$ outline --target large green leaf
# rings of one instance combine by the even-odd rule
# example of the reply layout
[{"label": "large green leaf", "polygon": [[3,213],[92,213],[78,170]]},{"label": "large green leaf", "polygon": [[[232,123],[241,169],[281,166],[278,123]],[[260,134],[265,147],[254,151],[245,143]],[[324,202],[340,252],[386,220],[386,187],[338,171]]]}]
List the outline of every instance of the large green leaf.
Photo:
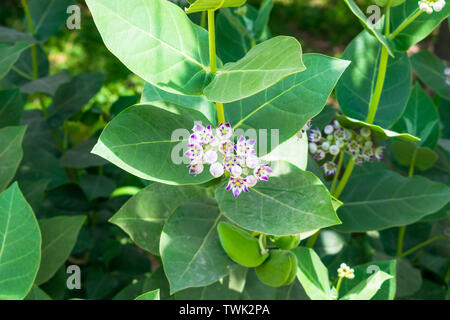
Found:
[{"label": "large green leaf", "polygon": [[179,187],[156,183],[154,183],[142,190],[126,202],[122,207],[109,221],[121,227],[138,246],[154,254],[159,255],[159,241],[163,227],[171,213],[179,206],[183,203],[195,197],[204,195],[205,189],[193,186],[179,186]]},{"label": "large green leaf", "polygon": [[19,41],[22,42],[28,42],[32,43],[36,41],[35,40],[32,35],[29,34],[24,32],[21,32],[17,30],[1,26],[0,27],[0,42],[3,43],[14,43]]},{"label": "large green leaf", "polygon": [[31,289],[38,270],[41,256],[41,237],[37,221],[31,208],[26,201],[16,183],[8,189],[0,194],[0,300],[8,299],[12,300],[19,299],[23,299]]},{"label": "large green leaf", "polygon": [[358,281],[365,280],[371,276],[375,272],[380,270],[393,277],[383,283],[378,291],[369,299],[374,300],[393,300],[396,294],[396,279],[394,278],[396,275],[396,268],[397,260],[389,260],[387,261],[382,261],[370,262],[366,264],[357,266],[353,268],[355,277],[354,279],[350,279],[344,278],[342,282],[341,287],[339,292],[341,296],[345,296],[355,285]]},{"label": "large green leaf", "polygon": [[384,140],[384,139],[395,138],[402,140],[409,141],[419,141],[420,139],[415,136],[416,132],[411,132],[407,131],[409,130],[397,129],[397,131],[402,132],[407,132],[409,133],[400,133],[392,131],[387,129],[383,129],[382,127],[364,122],[360,120],[353,119],[345,116],[346,115],[337,115],[337,120],[341,123],[343,127],[352,129],[365,127],[371,130],[373,136],[377,139]]},{"label": "large green leaf", "polygon": [[330,287],[328,270],[319,257],[312,249],[304,247],[299,247],[292,250],[297,257],[297,277],[308,296],[313,300],[331,300],[332,296],[331,287]]},{"label": "large green leaf", "polygon": [[415,72],[424,83],[430,88],[442,97],[450,101],[450,87],[446,83],[446,79],[447,77],[444,72],[447,66],[444,62],[431,52],[426,50],[422,50],[415,54],[410,57],[411,64]]},{"label": "large green leaf", "polygon": [[218,55],[224,63],[234,62],[244,57],[251,48],[256,44],[248,27],[254,25],[258,14],[257,10],[250,6],[246,5],[247,13],[243,16],[239,16],[232,10],[228,8],[224,8],[220,9],[216,19],[216,38]]},{"label": "large green leaf", "polygon": [[108,163],[105,159],[90,153],[90,152],[95,145],[97,141],[95,138],[91,138],[80,143],[74,147],[64,152],[60,159],[61,166],[71,168],[81,169],[85,169],[91,167],[95,167],[104,165]]},{"label": "large green leaf", "polygon": [[[393,41],[395,46],[395,49],[401,51],[407,51],[411,46],[420,41],[429,35],[443,20],[449,16],[450,12],[450,7],[447,3],[441,11],[430,14],[423,13],[398,34]],[[393,31],[408,17],[418,9],[418,0],[407,0],[401,5],[391,9],[391,30]]]},{"label": "large green leaf", "polygon": [[60,86],[57,90],[52,101],[52,103],[48,108],[48,123],[53,127],[57,127],[62,125],[64,121],[71,117],[88,103],[90,99],[94,97],[98,92],[101,89],[104,77],[102,73],[85,73],[74,77],[71,81]]},{"label": "large green leaf", "polygon": [[[125,110],[113,119],[105,128],[92,152],[106,159],[121,168],[141,178],[171,184],[199,184],[212,179],[208,169],[198,176],[190,175],[189,171],[183,163],[177,164],[172,161],[173,156],[184,160],[188,159],[180,154],[172,154],[177,151],[174,147],[181,143],[185,151],[187,144],[188,132],[197,120],[206,125],[210,122],[198,111],[173,105],[168,111],[151,105],[143,104],[133,106]],[[172,137],[178,129],[187,130],[183,134]],[[180,147],[179,153],[182,151]]]},{"label": "large green leaf", "polygon": [[350,290],[339,300],[370,300],[378,291],[386,280],[393,278],[392,276],[380,270],[376,272],[368,278],[363,280]]},{"label": "large green leaf", "polygon": [[436,145],[440,134],[439,116],[435,106],[430,98],[422,88],[419,83],[416,83],[411,93],[405,112],[399,120],[392,128],[398,132],[404,132],[418,137],[422,140],[416,144],[423,147],[429,147],[433,150]]},{"label": "large green leaf", "polygon": [[306,70],[302,60],[302,50],[299,42],[294,37],[278,36],[259,44],[254,47],[240,60],[234,63],[226,64],[223,69],[219,70],[211,83],[205,88],[204,93],[209,100],[218,102],[227,103],[244,99],[272,86],[287,76]]},{"label": "large green leaf", "polygon": [[23,96],[18,89],[13,89],[9,90],[0,91],[0,128],[7,126],[19,125],[23,113],[25,102],[26,102]]},{"label": "large green leaf", "polygon": [[50,279],[67,259],[75,245],[78,237],[78,234],[85,220],[85,216],[60,216],[52,218],[39,220],[39,223],[42,234],[42,257],[40,266],[35,283],[38,285],[44,283]]},{"label": "large green leaf", "polygon": [[286,162],[281,161],[274,169],[274,175],[270,177],[268,182],[260,182],[247,193],[242,193],[236,199],[231,191],[225,190],[226,183],[216,190],[216,196],[222,213],[228,218],[237,224],[248,230],[274,235],[288,235],[306,232],[341,223],[333,208],[332,201],[327,189],[316,176],[309,172],[304,171]]},{"label": "large green leaf", "polygon": [[0,79],[2,79],[9,71],[19,58],[23,51],[32,45],[26,42],[19,42],[12,45],[6,44],[0,44]]},{"label": "large green leaf", "polygon": [[142,294],[135,298],[135,300],[160,300],[160,294],[159,289],[155,289],[157,290],[153,290],[146,293]]},{"label": "large green leaf", "polygon": [[272,149],[270,153],[266,154],[262,159],[266,161],[277,161],[281,160],[286,161],[294,165],[303,170],[306,170],[307,165],[308,161],[308,141],[305,133],[301,138],[296,135],[289,139]]},{"label": "large green leaf", "polygon": [[279,144],[295,135],[311,118],[320,113],[324,106],[337,81],[350,62],[316,54],[307,54],[302,57],[307,68],[304,72],[298,73],[288,77],[271,87],[252,97],[225,105],[225,112],[227,120],[236,128],[251,129],[279,130]]},{"label": "large green leaf", "polygon": [[[353,62],[343,75],[337,86],[337,98],[342,111],[347,116],[360,120],[365,120],[368,114],[370,100],[372,96],[377,78],[381,47],[378,41],[367,32],[364,31],[351,42],[344,52],[343,59],[347,59]],[[408,56],[404,53],[396,53],[395,58],[388,58],[387,71],[382,93],[374,123],[384,128],[390,128],[398,119],[404,111],[411,89],[411,68]]]},{"label": "large green leaf", "polygon": [[145,103],[154,105],[158,106],[161,105],[162,107],[167,105],[166,102],[173,103],[185,107],[194,109],[200,112],[213,124],[215,124],[217,120],[217,116],[215,104],[209,101],[203,96],[187,96],[176,94],[171,93],[163,90],[149,83],[146,83],[141,98],[140,103]]},{"label": "large green leaf", "polygon": [[160,250],[164,268],[166,274],[170,284],[170,292],[174,293],[183,289],[191,287],[199,287],[214,283],[225,276],[230,273],[235,264],[225,253],[220,243],[217,231],[217,224],[224,219],[214,200],[209,198],[197,198],[184,204],[176,210],[169,218],[162,231],[160,243]]},{"label": "large green leaf", "polygon": [[22,141],[26,130],[26,126],[16,126],[12,127],[6,127],[0,130],[0,191],[7,187],[13,178],[18,168],[23,156],[22,145]]},{"label": "large green leaf", "polygon": [[433,182],[421,176],[414,176],[410,178],[404,177],[392,171],[381,169],[372,170],[369,166],[361,168],[352,175],[340,199],[344,204],[339,210],[339,216],[343,223],[335,229],[339,231],[350,232],[360,232],[372,230],[379,230],[413,223],[425,216],[435,212],[447,204],[450,198],[450,188],[443,184]]},{"label": "large green leaf", "polygon": [[24,300],[52,300],[50,296],[36,285],[33,285],[27,296],[26,296]]},{"label": "large green leaf", "polygon": [[166,0],[126,0],[87,0],[86,2],[92,14],[97,27],[108,49],[114,54],[133,72],[148,82],[172,93],[191,95],[200,95],[210,79],[208,34],[206,30],[194,24],[186,15],[180,7]]},{"label": "large green leaf", "polygon": [[[65,23],[68,17],[67,13],[67,9],[70,5],[75,4],[75,0],[31,0],[28,5],[35,33],[34,36],[38,41],[44,41],[56,33]],[[24,19],[25,25],[28,22]]]},{"label": "large green leaf", "polygon": [[421,147],[411,142],[401,141],[394,141],[392,144],[392,150],[395,157],[398,162],[403,166],[410,167],[414,158],[414,167],[424,171],[432,167],[436,162],[438,158],[438,154],[431,149],[427,147]]},{"label": "large green leaf", "polygon": [[189,14],[190,13],[206,11],[211,10],[217,10],[223,7],[238,7],[243,5],[246,1],[247,0],[197,0],[195,1],[190,1],[191,3],[190,7],[185,11]]},{"label": "large green leaf", "polygon": [[393,50],[391,49],[391,45],[384,35],[380,34],[379,32],[373,24],[369,22],[368,21],[367,17],[365,15],[354,1],[355,0],[344,0],[352,12],[358,19],[365,29],[373,35],[378,41],[378,42],[384,46],[392,57],[394,57]]},{"label": "large green leaf", "polygon": [[56,92],[59,86],[70,81],[70,74],[66,69],[54,75],[45,77],[44,77],[27,83],[21,87],[21,92],[28,94],[32,94],[38,92],[45,93],[53,96]]}]

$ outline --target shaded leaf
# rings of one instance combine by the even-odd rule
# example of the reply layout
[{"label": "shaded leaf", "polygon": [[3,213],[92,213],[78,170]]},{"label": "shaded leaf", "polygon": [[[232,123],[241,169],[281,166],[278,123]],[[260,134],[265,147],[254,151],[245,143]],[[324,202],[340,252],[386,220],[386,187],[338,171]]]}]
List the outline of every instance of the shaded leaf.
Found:
[{"label": "shaded leaf", "polygon": [[70,74],[66,69],[54,75],[45,77],[37,79],[27,83],[20,88],[21,92],[28,94],[32,94],[37,92],[49,94],[49,95],[53,96],[61,85],[70,81]]},{"label": "shaded leaf", "polygon": [[30,47],[31,44],[24,42],[19,42],[12,45],[4,44],[0,44],[0,79],[2,79],[9,71],[19,58],[23,51]]},{"label": "shaded leaf", "polygon": [[195,1],[190,1],[191,5],[186,9],[186,13],[190,13],[206,11],[211,10],[217,10],[224,7],[239,7],[244,4],[247,0],[197,0]]},{"label": "shaded leaf", "polygon": [[26,102],[23,96],[18,89],[13,89],[9,90],[0,91],[0,128],[7,126],[19,125],[23,113],[24,107]]},{"label": "shaded leaf", "polygon": [[84,174],[86,175],[81,176],[79,183],[84,192],[89,200],[93,200],[101,197],[106,198],[110,196],[112,192],[116,189],[116,184],[114,180],[108,177],[89,174]]},{"label": "shaded leaf", "polygon": [[27,126],[16,126],[12,127],[6,127],[0,130],[0,192],[7,187],[15,175],[23,156],[22,146],[22,142]]}]

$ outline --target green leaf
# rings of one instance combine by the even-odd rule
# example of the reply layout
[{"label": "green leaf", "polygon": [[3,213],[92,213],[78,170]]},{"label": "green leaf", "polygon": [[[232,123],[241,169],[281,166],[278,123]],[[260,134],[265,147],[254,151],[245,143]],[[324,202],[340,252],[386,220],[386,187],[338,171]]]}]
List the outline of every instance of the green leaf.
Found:
[{"label": "green leaf", "polygon": [[306,68],[302,60],[302,50],[299,42],[294,37],[278,36],[255,46],[240,60],[234,63],[226,64],[223,69],[219,70],[211,83],[205,88],[204,93],[209,100],[218,102],[227,103],[243,99],[256,94],[272,86],[281,80],[291,75],[305,70]]},{"label": "green leaf", "polygon": [[387,280],[393,278],[392,276],[382,271],[378,271],[372,275],[368,278],[363,280],[352,289],[344,296],[339,300],[370,300],[378,291],[383,283]]},{"label": "green leaf", "polygon": [[407,0],[375,0],[375,3],[380,6],[383,7],[387,6],[390,2],[392,8],[399,5],[406,1]]},{"label": "green leaf", "polygon": [[397,275],[396,279],[397,283],[397,289],[396,298],[408,297],[420,290],[422,283],[422,274],[419,269],[415,268],[411,265],[410,261],[404,258],[399,258],[401,259],[397,259]]},{"label": "green leaf", "polygon": [[98,156],[91,154],[90,152],[96,143],[96,139],[91,138],[87,140],[80,143],[74,147],[64,152],[60,160],[61,166],[70,168],[83,169],[100,166],[107,164],[108,162],[104,159]]},{"label": "green leaf", "polygon": [[33,94],[37,92],[49,94],[49,95],[53,96],[61,85],[70,81],[70,74],[66,69],[54,75],[45,77],[44,77],[27,83],[21,87],[21,92],[28,94]]},{"label": "green leaf", "polygon": [[352,12],[358,19],[365,29],[377,39],[379,43],[383,45],[387,50],[390,56],[394,57],[394,54],[388,39],[383,35],[379,33],[375,26],[371,23],[370,23],[365,15],[358,6],[353,0],[344,0]]},{"label": "green leaf", "polygon": [[61,126],[64,122],[84,107],[101,89],[104,77],[102,73],[84,73],[86,74],[81,74],[75,77],[69,82],[62,85],[57,89],[51,104],[48,108],[48,122],[50,126],[55,127]]},{"label": "green leaf", "polygon": [[87,0],[86,2],[92,14],[97,27],[108,49],[115,55],[133,72],[146,81],[165,90],[173,93],[189,95],[200,95],[210,79],[208,34],[206,30],[194,24],[178,6],[166,0],[154,0],[150,1],[134,0]]},{"label": "green leaf", "polygon": [[27,126],[16,126],[12,127],[6,127],[0,130],[0,192],[7,187],[15,175],[23,156],[22,146],[22,142]]},{"label": "green leaf", "polygon": [[25,100],[23,96],[18,89],[12,89],[10,90],[0,91],[0,128],[7,126],[12,126],[19,125],[23,112],[25,104]]},{"label": "green leaf", "polygon": [[150,291],[139,296],[134,299],[136,300],[160,300],[160,294],[159,289],[155,289],[157,290]]},{"label": "green leaf", "polygon": [[[127,96],[120,96],[111,106],[109,110],[110,116],[113,117],[117,116],[117,115],[128,107],[136,104],[139,103],[140,96],[138,95],[129,95]],[[144,97],[147,84],[147,82],[144,88],[144,92],[142,94]],[[145,101],[141,101],[142,104]]]},{"label": "green leaf", "polygon": [[36,285],[33,285],[27,296],[23,299],[26,300],[52,300],[52,298],[46,293]]},{"label": "green leaf", "polygon": [[257,277],[255,272],[253,268],[248,271],[245,287],[241,299],[244,300],[274,300],[277,292],[277,288],[266,285],[260,281]]},{"label": "green leaf", "polygon": [[[433,12],[433,14],[429,14],[423,13],[397,35],[393,41],[395,46],[395,49],[399,51],[406,51],[413,45],[417,43],[429,35],[443,20],[449,16],[450,12],[450,7],[447,3],[440,12]],[[396,7],[391,10],[391,28],[392,32],[408,17],[418,9],[418,1],[414,0],[407,0],[401,5]]]},{"label": "green leaf", "polygon": [[[76,2],[72,0],[31,0],[28,4],[30,13],[33,23],[35,33],[34,35],[37,40],[44,41],[56,33],[65,23],[68,16],[66,12],[69,6]],[[25,24],[27,25],[26,19],[24,19]]]},{"label": "green leaf", "polygon": [[344,278],[341,285],[339,295],[344,296],[353,288],[357,282],[362,279],[366,280],[375,272],[379,270],[384,272],[392,277],[392,278],[384,282],[376,294],[369,299],[374,300],[393,300],[395,296],[396,292],[396,266],[397,262],[394,258],[394,260],[382,261],[374,261],[361,265],[354,267],[354,271],[355,279],[350,279]]},{"label": "green leaf", "polygon": [[190,14],[190,13],[206,11],[211,10],[217,10],[224,7],[239,7],[243,5],[246,1],[247,0],[195,0],[197,1],[192,2],[189,8],[187,10],[186,8],[186,13]]},{"label": "green leaf", "polygon": [[413,143],[404,141],[394,141],[392,144],[392,149],[396,159],[402,166],[410,167],[414,157],[414,166],[420,170],[424,171],[432,167],[436,163],[438,156],[436,152],[431,149],[427,147],[420,147]]},{"label": "green leaf", "polygon": [[[372,92],[377,78],[381,47],[377,40],[367,32],[361,32],[349,45],[346,49],[342,58],[347,59],[353,62],[343,75],[337,86],[336,91],[337,98],[342,111],[347,116],[361,120],[365,120],[368,114],[370,100],[372,96]],[[404,112],[411,89],[411,68],[409,59],[406,53],[397,53],[395,58],[389,58],[387,68],[386,76],[377,112],[374,123],[384,128],[390,128]]]},{"label": "green leaf", "polygon": [[416,143],[417,145],[434,149],[439,138],[440,132],[439,117],[438,112],[432,101],[425,91],[422,88],[419,83],[416,83],[411,93],[405,112],[399,120],[393,127],[393,129],[399,132],[405,132],[418,137],[422,140]]},{"label": "green leaf", "polygon": [[415,54],[410,57],[411,64],[415,72],[422,81],[430,88],[442,97],[450,101],[450,87],[446,83],[447,77],[444,72],[447,66],[444,62],[431,52],[426,50],[422,50]]},{"label": "green leaf", "polygon": [[[417,132],[410,132],[412,134],[406,133],[398,133],[387,129],[383,129],[383,128],[377,125],[367,123],[362,121],[347,117],[344,115],[340,114],[336,116],[336,117],[339,122],[343,125],[343,127],[352,129],[365,127],[371,130],[373,136],[377,139],[383,140],[391,138],[396,138],[401,140],[410,141],[419,141],[420,139],[413,135]],[[399,129],[396,131],[403,132],[409,132],[408,130]]]},{"label": "green leaf", "polygon": [[[176,163],[171,159],[188,160],[180,151],[186,150],[189,131],[197,120],[208,126],[209,121],[198,111],[173,105],[168,111],[151,105],[143,104],[133,106],[125,110],[113,119],[105,128],[92,152],[102,157],[128,172],[146,180],[151,180],[173,185],[200,184],[212,179],[208,169],[198,176],[190,175],[186,165]],[[179,145],[179,149],[173,148]]]},{"label": "green leaf", "polygon": [[247,193],[242,193],[236,199],[231,191],[225,190],[226,182],[216,190],[216,198],[223,214],[238,225],[249,230],[272,235],[289,235],[306,232],[341,223],[333,208],[330,195],[325,187],[316,176],[309,172],[304,171],[288,163],[280,161],[279,171],[275,170],[268,182],[261,181]]},{"label": "green leaf", "polygon": [[40,267],[36,279],[35,283],[39,285],[49,280],[58,270],[68,258],[77,240],[78,234],[85,220],[85,216],[60,216],[48,219],[41,219],[39,223],[42,234],[42,255]]},{"label": "green leaf", "polygon": [[306,293],[312,300],[332,300],[332,294],[329,281],[329,276],[327,268],[322,262],[317,254],[312,249],[304,247],[299,247],[292,250],[297,257],[297,277]]},{"label": "green leaf", "polygon": [[14,29],[9,28],[2,26],[0,26],[0,42],[3,43],[27,42],[33,43],[36,41],[33,37],[33,36],[27,33],[21,32]]},{"label": "green leaf", "polygon": [[8,189],[0,194],[0,299],[15,300],[24,298],[30,290],[33,284],[39,266],[41,255],[41,237],[37,221],[31,208],[26,201],[16,183]]},{"label": "green leaf", "polygon": [[273,0],[264,0],[261,5],[259,9],[258,13],[254,26],[254,34],[255,39],[261,39],[265,30],[267,27],[270,17],[270,15],[274,5]]},{"label": "green leaf", "polygon": [[23,51],[32,45],[30,43],[22,42],[18,42],[13,45],[0,44],[0,80],[6,75],[16,62],[19,58]]},{"label": "green leaf", "polygon": [[306,134],[302,134],[304,135],[300,138],[296,135],[277,146],[269,153],[262,157],[263,160],[271,162],[281,160],[286,161],[294,165],[303,170],[306,170],[308,159],[308,143]]},{"label": "green leaf", "polygon": [[44,193],[50,181],[48,178],[43,180],[35,180],[37,181],[31,180],[19,181],[19,185],[27,201],[32,208],[34,212],[38,212],[44,197]]},{"label": "green leaf", "polygon": [[421,176],[414,176],[410,178],[404,177],[392,171],[381,169],[372,170],[363,167],[352,175],[340,199],[344,204],[339,210],[339,216],[342,221],[342,225],[335,227],[336,230],[346,232],[360,232],[386,229],[391,227],[407,225],[415,222],[427,215],[435,212],[447,204],[450,194],[450,188],[443,184],[433,182]]},{"label": "green leaf", "polygon": [[183,289],[191,287],[199,287],[211,284],[217,281],[230,273],[235,264],[225,253],[220,243],[217,231],[217,225],[223,218],[214,200],[209,198],[197,198],[186,203],[179,207],[169,218],[162,231],[160,243],[160,250],[165,272],[169,280],[171,294]]},{"label": "green leaf", "polygon": [[167,102],[179,105],[184,107],[193,109],[198,111],[202,113],[212,124],[216,123],[217,116],[215,104],[209,101],[203,96],[187,96],[175,94],[162,90],[153,85],[146,82],[140,103],[144,103],[151,104],[156,106],[160,106],[163,108],[167,107]]},{"label": "green leaf", "polygon": [[186,289],[178,292],[174,295],[175,300],[234,300],[238,300],[239,296],[239,292],[231,290],[229,287],[229,282],[227,277],[208,286],[193,288]]},{"label": "green leaf", "polygon": [[84,192],[89,200],[93,200],[101,197],[106,198],[110,196],[112,192],[116,189],[116,184],[114,180],[110,178],[104,176],[100,176],[91,174],[86,174],[81,177],[79,183]]},{"label": "green leaf", "polygon": [[[124,230],[137,245],[143,249],[148,251],[155,255],[159,255],[159,241],[163,227],[171,213],[183,203],[193,198],[204,195],[205,191],[201,188],[193,186],[179,186],[179,187],[156,183],[154,183],[143,189],[125,203],[122,207],[109,221],[115,224]],[[166,200],[161,201],[162,197]]]},{"label": "green leaf", "polygon": [[303,56],[306,67],[306,71],[292,75],[258,94],[243,100],[224,105],[227,120],[236,128],[251,129],[279,130],[279,144],[295,135],[311,118],[320,113],[324,106],[337,81],[350,62],[316,54],[307,54]]},{"label": "green leaf", "polygon": [[252,47],[254,40],[252,34],[251,26],[256,22],[258,11],[249,5],[246,5],[247,13],[243,16],[237,15],[234,11],[228,8],[223,8],[219,10],[219,13],[216,18],[216,41],[218,54],[224,63],[234,62],[244,57]]}]

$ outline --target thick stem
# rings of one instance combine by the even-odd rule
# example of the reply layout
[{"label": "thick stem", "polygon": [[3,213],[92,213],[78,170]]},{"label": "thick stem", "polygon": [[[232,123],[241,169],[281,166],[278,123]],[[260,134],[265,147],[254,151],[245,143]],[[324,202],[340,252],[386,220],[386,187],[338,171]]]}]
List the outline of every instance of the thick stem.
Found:
[{"label": "thick stem", "polygon": [[343,278],[344,277],[339,277],[338,284],[337,282],[336,290],[339,298],[339,292],[340,288]]},{"label": "thick stem", "polygon": [[[215,10],[208,10],[208,18],[209,40],[209,47],[210,63],[211,73],[214,77],[217,71],[216,44],[215,43]],[[218,123],[225,123],[225,117],[223,105],[222,103],[216,102],[216,106],[218,121]]]},{"label": "thick stem", "polygon": [[402,255],[403,247],[404,237],[406,229],[406,226],[401,226],[399,229],[398,239],[397,244],[397,249],[396,253],[397,257],[401,257]]},{"label": "thick stem", "polygon": [[410,166],[408,174],[408,177],[412,177],[414,173],[414,171],[417,155],[417,149],[418,151],[417,147],[414,151]]},{"label": "thick stem", "polygon": [[332,185],[330,191],[331,194],[333,194],[337,184],[338,178],[339,177],[343,162],[344,154],[345,153],[341,151],[339,157],[337,169],[333,179]]},{"label": "thick stem", "polygon": [[419,16],[424,12],[418,8],[413,12],[413,13],[396,28],[389,36],[389,40],[392,40],[402,31]]},{"label": "thick stem", "polygon": [[336,189],[336,190],[333,195],[337,198],[339,198],[347,183],[350,177],[354,167],[354,163],[353,159],[350,159],[344,172],[343,176]]},{"label": "thick stem", "polygon": [[[33,23],[29,9],[26,0],[21,0],[22,5],[24,9],[25,15],[27,21],[28,27],[28,29],[31,35],[35,34]],[[37,48],[35,44],[33,44],[31,48],[32,58],[33,78],[37,79],[39,75],[38,75],[37,54]]]}]

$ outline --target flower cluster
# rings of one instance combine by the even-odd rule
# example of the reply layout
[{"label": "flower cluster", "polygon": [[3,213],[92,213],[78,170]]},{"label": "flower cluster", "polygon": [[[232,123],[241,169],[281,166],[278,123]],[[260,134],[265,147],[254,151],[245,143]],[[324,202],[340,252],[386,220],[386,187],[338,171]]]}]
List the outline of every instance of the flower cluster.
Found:
[{"label": "flower cluster", "polygon": [[444,71],[444,73],[446,77],[446,85],[449,86],[450,86],[450,67],[447,67]]},{"label": "flower cluster", "polygon": [[431,14],[434,12],[439,12],[443,9],[446,4],[445,0],[421,0],[418,2],[419,6],[420,10],[421,10],[429,14]]},{"label": "flower cluster", "polygon": [[249,188],[255,186],[258,181],[268,181],[270,175],[272,171],[268,164],[263,164],[257,156],[254,148],[256,141],[253,139],[247,139],[242,135],[235,144],[232,139],[233,133],[233,129],[229,123],[221,123],[214,131],[210,124],[205,127],[200,124],[195,124],[193,128],[193,133],[189,136],[188,149],[185,154],[190,160],[189,169],[189,173],[196,175],[203,172],[205,164],[210,164],[210,172],[213,177],[217,178],[223,175],[229,176],[229,182],[226,189],[231,190],[236,198],[242,191],[249,192]]},{"label": "flower cluster", "polygon": [[342,263],[337,271],[338,271],[338,276],[339,278],[343,278],[345,277],[349,279],[353,279],[355,277],[354,273],[354,269],[349,267],[349,266],[344,263]]},{"label": "flower cluster", "polygon": [[339,121],[335,120],[330,124],[324,127],[323,132],[317,128],[309,130],[308,134],[309,146],[309,151],[314,159],[323,163],[321,167],[324,171],[325,175],[334,175],[338,169],[335,161],[340,152],[347,152],[351,155],[355,164],[360,165],[366,162],[370,162],[376,159],[380,160],[383,159],[383,153],[386,147],[376,147],[374,140],[371,134],[371,130],[365,127],[355,130],[350,130],[342,127]]}]

